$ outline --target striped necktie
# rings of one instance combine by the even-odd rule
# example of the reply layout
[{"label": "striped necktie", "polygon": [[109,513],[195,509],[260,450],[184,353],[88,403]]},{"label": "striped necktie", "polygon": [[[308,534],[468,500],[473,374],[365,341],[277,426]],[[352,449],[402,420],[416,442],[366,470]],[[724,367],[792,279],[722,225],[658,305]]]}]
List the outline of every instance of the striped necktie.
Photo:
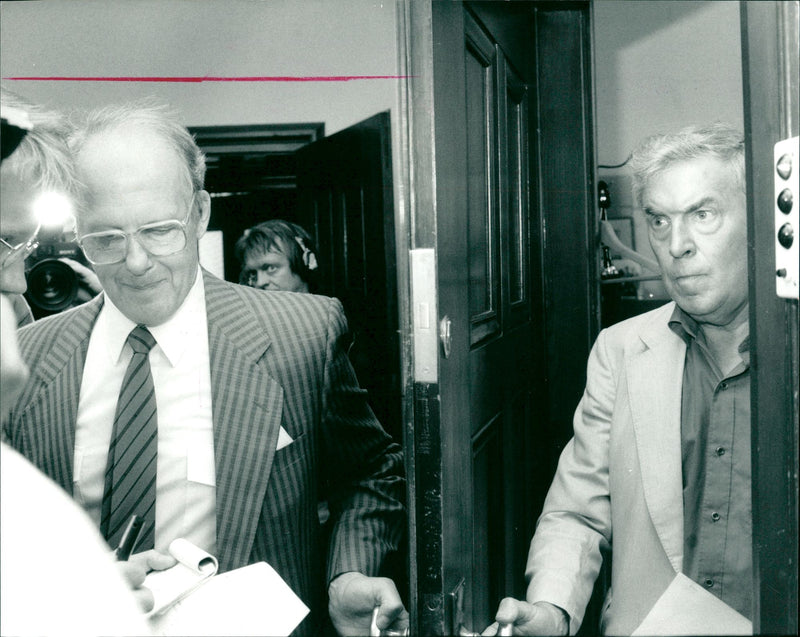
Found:
[{"label": "striped necktie", "polygon": [[144,326],[136,326],[128,336],[127,342],[133,350],[133,355],[125,373],[118,399],[107,463],[101,520],[101,532],[112,548],[116,546],[127,523],[132,514],[138,514],[144,522],[137,548],[141,550],[153,549],[155,537],[156,474],[157,464],[157,424],[156,401],[148,353],[157,342]]}]

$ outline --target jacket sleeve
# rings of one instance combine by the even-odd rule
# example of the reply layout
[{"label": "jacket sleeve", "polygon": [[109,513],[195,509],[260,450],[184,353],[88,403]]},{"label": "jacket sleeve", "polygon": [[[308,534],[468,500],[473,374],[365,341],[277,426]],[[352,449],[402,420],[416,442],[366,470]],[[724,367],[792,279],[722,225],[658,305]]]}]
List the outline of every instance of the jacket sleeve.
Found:
[{"label": "jacket sleeve", "polygon": [[546,601],[563,608],[570,615],[570,634],[574,634],[580,626],[602,563],[602,552],[611,546],[611,512],[609,492],[609,444],[612,413],[616,394],[616,372],[613,368],[613,356],[608,355],[608,332],[601,332],[590,354],[587,369],[587,384],[573,419],[574,435],[563,451],[530,547],[526,572],[528,583],[527,602]]},{"label": "jacket sleeve", "polygon": [[328,498],[331,517],[331,535],[328,559],[328,582],[338,575],[348,571],[357,571],[369,576],[378,576],[387,554],[398,549],[405,533],[406,515],[404,506],[405,492],[402,450],[383,429],[368,405],[366,391],[360,388],[346,353],[349,342],[346,321],[339,300],[332,300],[328,317],[327,348],[324,385],[325,389],[322,422],[322,449],[319,475],[324,495]]}]

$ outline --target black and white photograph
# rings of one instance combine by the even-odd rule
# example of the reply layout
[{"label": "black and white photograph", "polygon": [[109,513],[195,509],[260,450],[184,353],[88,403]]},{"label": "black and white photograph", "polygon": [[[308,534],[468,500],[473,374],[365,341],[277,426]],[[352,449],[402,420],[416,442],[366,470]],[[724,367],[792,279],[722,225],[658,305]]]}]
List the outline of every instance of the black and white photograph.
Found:
[{"label": "black and white photograph", "polygon": [[0,355],[0,635],[336,636],[535,635],[792,635],[798,632],[798,440],[799,348],[800,0],[0,0]]}]

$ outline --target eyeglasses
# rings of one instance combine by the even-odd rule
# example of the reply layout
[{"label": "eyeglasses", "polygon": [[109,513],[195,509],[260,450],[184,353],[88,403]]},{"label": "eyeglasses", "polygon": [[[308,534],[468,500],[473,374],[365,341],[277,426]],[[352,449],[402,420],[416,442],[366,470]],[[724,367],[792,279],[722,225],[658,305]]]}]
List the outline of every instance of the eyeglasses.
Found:
[{"label": "eyeglasses", "polygon": [[4,253],[0,258],[0,269],[3,269],[19,262],[26,258],[39,246],[38,235],[42,224],[38,224],[32,235],[26,240],[13,246],[4,239],[0,238],[0,248]]},{"label": "eyeglasses", "polygon": [[95,265],[109,265],[124,261],[127,255],[129,238],[134,238],[141,247],[153,256],[167,256],[182,251],[187,243],[186,227],[194,207],[194,194],[184,221],[170,220],[142,225],[131,235],[119,230],[112,230],[87,234],[79,237],[78,241],[88,261]]}]

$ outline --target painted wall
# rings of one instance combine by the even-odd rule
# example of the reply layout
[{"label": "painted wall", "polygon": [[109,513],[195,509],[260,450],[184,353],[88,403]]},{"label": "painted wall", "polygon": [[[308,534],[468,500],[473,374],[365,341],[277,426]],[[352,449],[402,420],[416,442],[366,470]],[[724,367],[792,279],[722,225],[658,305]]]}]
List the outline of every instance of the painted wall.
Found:
[{"label": "painted wall", "polygon": [[[289,76],[397,75],[396,17],[394,1],[363,0],[134,0],[111,2],[104,0],[71,0],[67,2],[0,2],[0,77],[27,76]],[[5,86],[33,100],[58,109],[86,108],[148,95],[158,95],[182,111],[187,125],[211,125],[324,121],[329,135],[380,111],[395,108],[396,79],[337,82],[184,83],[3,81]]]},{"label": "painted wall", "polygon": [[[652,257],[643,223],[636,223],[638,215],[632,208],[629,177],[625,168],[615,169],[602,167],[623,163],[640,140],[650,134],[669,132],[691,124],[722,120],[742,129],[743,120],[742,71],[739,2],[726,0],[700,1],[657,0],[596,0],[593,4],[595,65],[597,157],[600,177],[609,183],[612,202],[609,217],[633,217],[635,248]],[[662,293],[661,285],[642,284],[639,296]]]}]

